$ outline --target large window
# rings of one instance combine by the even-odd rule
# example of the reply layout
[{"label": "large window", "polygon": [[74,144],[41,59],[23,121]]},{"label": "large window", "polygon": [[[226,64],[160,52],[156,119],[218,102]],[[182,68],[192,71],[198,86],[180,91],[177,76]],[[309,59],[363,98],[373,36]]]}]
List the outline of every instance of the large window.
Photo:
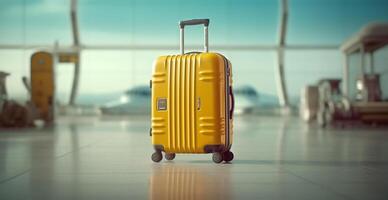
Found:
[{"label": "large window", "polygon": [[[276,52],[274,50],[216,49],[217,46],[269,45],[274,47],[277,43],[279,20],[279,1],[269,0],[182,1],[176,0],[117,0],[113,1],[97,0],[78,0],[78,17],[81,43],[86,46],[105,45],[130,45],[147,48],[127,50],[108,49],[104,50],[84,50],[81,54],[81,72],[78,102],[83,103],[88,95],[101,95],[118,94],[135,85],[147,85],[150,79],[153,60],[159,55],[178,53],[179,36],[178,21],[183,19],[198,18],[210,18],[211,22],[209,31],[210,50],[220,52],[228,56],[233,63],[235,86],[251,85],[260,93],[277,96],[275,77]],[[296,45],[338,45],[368,22],[375,21],[388,21],[388,2],[384,0],[289,0],[289,20],[287,36],[287,44]],[[0,5],[0,45],[53,45],[56,41],[61,46],[70,46],[72,42],[69,0],[1,0]],[[288,92],[293,104],[297,103],[301,88],[305,85],[315,83],[321,78],[332,77],[342,77],[342,59],[339,49],[326,50],[307,49],[305,50],[287,50],[285,67]],[[8,83],[9,92],[11,97],[26,98],[26,93],[20,81],[22,76],[29,76],[29,58],[34,49],[9,49],[1,48],[0,53],[0,69],[12,73]],[[64,98],[59,100],[65,103],[68,99],[73,76],[73,66],[60,64],[56,67],[58,92]],[[187,46],[202,46],[202,29],[198,27],[189,27],[186,32]],[[382,72],[388,61],[388,55],[380,52],[376,62]],[[161,46],[170,46],[176,48],[160,50]],[[187,50],[199,50],[191,48]]]}]

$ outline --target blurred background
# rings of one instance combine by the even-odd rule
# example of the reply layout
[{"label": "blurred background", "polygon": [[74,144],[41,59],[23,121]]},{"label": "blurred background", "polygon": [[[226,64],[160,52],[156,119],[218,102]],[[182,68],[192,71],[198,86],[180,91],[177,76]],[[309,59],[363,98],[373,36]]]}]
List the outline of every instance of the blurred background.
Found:
[{"label": "blurred background", "polygon": [[[181,199],[310,199],[378,199],[387,200],[388,147],[388,0],[192,0],[0,0],[0,199]],[[185,125],[172,126],[184,114],[174,115],[166,126],[163,118],[150,118],[151,102],[150,81],[154,61],[161,55],[179,54],[179,20],[209,18],[209,51],[224,54],[233,64],[233,88],[236,103],[233,121],[233,147],[220,155],[217,151],[218,161],[207,154],[177,154],[175,161],[171,160],[172,153],[159,163],[153,163],[162,155],[152,147],[156,139],[149,135],[167,133],[169,143],[185,144],[185,138],[178,138]],[[192,26],[185,29],[186,51],[203,51],[203,26]],[[220,135],[212,118],[204,117],[197,127],[210,127],[186,137],[186,141],[196,141],[198,135],[206,135],[206,142]],[[229,131],[222,135],[220,141],[227,141]],[[229,150],[236,156],[232,161]],[[219,161],[232,162],[222,165]],[[55,72],[52,80],[51,67]]]},{"label": "blurred background", "polygon": [[[82,48],[80,52],[80,69],[77,94],[74,104],[81,105],[101,105],[121,99],[125,92],[136,87],[141,91],[146,90],[150,80],[153,61],[160,55],[179,54],[179,41],[178,20],[195,18],[210,18],[211,22],[209,31],[210,51],[220,52],[232,61],[235,88],[244,95],[250,91],[262,107],[279,107],[277,83],[277,48],[280,33],[281,15],[281,1],[267,0],[239,0],[211,1],[203,0],[182,3],[177,0],[116,0],[112,1],[96,0],[79,0],[75,6],[78,30],[79,44]],[[343,60],[339,46],[363,26],[371,22],[388,20],[388,2],[384,0],[293,0],[288,2],[288,18],[285,39],[286,45],[284,67],[286,90],[291,107],[298,107],[301,88],[308,84],[316,84],[319,79],[331,77],[341,78]],[[8,97],[24,101],[28,99],[27,91],[20,81],[23,76],[30,77],[30,58],[32,53],[38,50],[53,49],[55,44],[61,49],[71,48],[74,43],[71,15],[71,0],[0,0],[0,69],[11,74],[7,79]],[[68,103],[71,93],[74,75],[74,68],[72,63],[59,63],[55,66],[56,80],[56,102],[64,105]],[[386,64],[388,60],[388,47],[375,53],[375,70],[381,74],[381,83],[384,97],[388,96],[388,68]],[[202,27],[188,27],[186,42],[189,49],[202,50]],[[351,64],[359,61],[356,59],[350,59]]]}]

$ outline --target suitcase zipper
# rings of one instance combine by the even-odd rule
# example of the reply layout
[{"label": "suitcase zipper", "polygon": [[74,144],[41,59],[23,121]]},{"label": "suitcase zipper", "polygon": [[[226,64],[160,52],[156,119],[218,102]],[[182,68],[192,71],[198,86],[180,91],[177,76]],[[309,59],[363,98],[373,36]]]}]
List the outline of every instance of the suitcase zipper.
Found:
[{"label": "suitcase zipper", "polygon": [[230,72],[229,63],[227,59],[223,55],[219,54],[224,60],[225,64],[225,85],[226,101],[225,116],[226,114],[225,121],[225,138],[226,142],[225,147],[225,151],[230,150],[231,146],[230,141],[230,116],[229,109],[230,105],[229,96],[229,80]]}]

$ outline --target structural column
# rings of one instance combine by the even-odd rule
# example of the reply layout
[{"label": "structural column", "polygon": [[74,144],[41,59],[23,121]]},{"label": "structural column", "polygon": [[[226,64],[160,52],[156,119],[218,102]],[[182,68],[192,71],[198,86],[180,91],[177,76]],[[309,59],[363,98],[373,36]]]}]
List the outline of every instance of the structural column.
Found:
[{"label": "structural column", "polygon": [[77,94],[79,82],[80,70],[80,50],[79,33],[78,28],[77,9],[77,0],[71,0],[70,12],[72,28],[73,41],[73,45],[77,51],[78,59],[75,61],[74,66],[74,72],[72,88],[69,103],[71,105],[75,105],[75,102]]},{"label": "structural column", "polygon": [[361,43],[360,51],[361,63],[361,67],[360,65],[361,69],[361,71],[362,75],[361,73],[362,77],[364,75],[366,71],[365,66],[365,52],[364,47]]},{"label": "structural column", "polygon": [[343,79],[343,85],[342,83],[343,89],[343,94],[345,97],[349,97],[349,56],[345,51],[343,55],[344,56]]},{"label": "structural column", "polygon": [[285,80],[284,65],[284,56],[286,41],[286,35],[288,16],[288,0],[280,0],[281,12],[281,18],[279,30],[279,35],[277,53],[277,69],[276,80],[277,84],[278,96],[280,106],[284,108],[288,108],[289,104],[288,96],[287,91]]},{"label": "structural column", "polygon": [[370,60],[369,61],[370,73],[374,75],[375,74],[374,61],[374,53],[372,52],[370,52],[370,57],[369,55]]}]

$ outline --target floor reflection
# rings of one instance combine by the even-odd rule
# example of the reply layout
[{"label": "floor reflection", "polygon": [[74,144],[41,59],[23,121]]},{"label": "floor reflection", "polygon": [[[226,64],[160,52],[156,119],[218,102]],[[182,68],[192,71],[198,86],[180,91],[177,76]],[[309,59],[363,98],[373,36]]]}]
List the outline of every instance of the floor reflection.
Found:
[{"label": "floor reflection", "polygon": [[156,164],[152,166],[152,173],[150,178],[149,199],[155,200],[162,199],[176,200],[189,199],[231,199],[233,195],[230,187],[229,172],[228,167],[223,167],[222,171],[217,167],[186,165],[171,163],[167,163],[165,164]]},{"label": "floor reflection", "polygon": [[79,118],[74,117],[60,118],[56,126],[37,129],[0,130],[0,199],[162,199],[325,199],[387,199],[388,193],[385,186],[387,185],[388,153],[387,143],[388,139],[387,127],[348,127],[340,129],[329,128],[321,129],[314,124],[306,124],[293,117],[287,118],[246,115],[235,118],[234,141],[232,149],[235,153],[235,160],[230,164],[215,165],[211,160],[211,155],[178,155],[173,162],[164,161],[154,164],[150,159],[152,148],[149,132],[149,118],[134,117],[120,118]]}]

